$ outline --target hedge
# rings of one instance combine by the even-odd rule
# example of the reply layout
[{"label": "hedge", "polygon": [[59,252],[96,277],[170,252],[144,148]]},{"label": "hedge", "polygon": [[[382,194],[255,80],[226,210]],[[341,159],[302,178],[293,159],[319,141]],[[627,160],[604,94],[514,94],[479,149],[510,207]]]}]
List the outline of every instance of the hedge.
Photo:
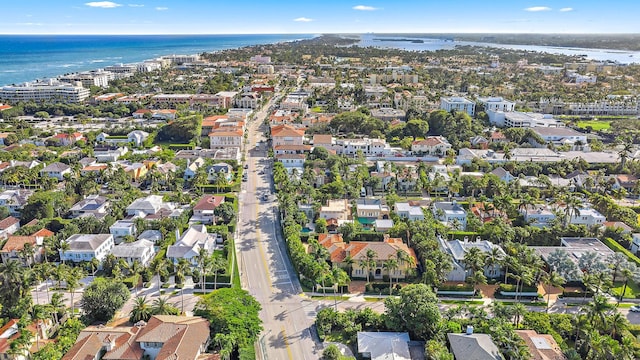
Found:
[{"label": "hedge", "polygon": [[170,144],[169,147],[172,150],[194,150],[196,146],[195,143],[189,143],[187,144]]},{"label": "hedge", "polygon": [[475,290],[473,286],[468,284],[463,284],[459,285],[442,285],[437,288],[438,291],[473,291]]},{"label": "hedge", "polygon": [[[516,285],[508,284],[500,284],[497,290],[499,292],[515,292],[516,290]],[[533,287],[521,287],[518,293],[533,292],[537,292],[538,290],[537,288]]]},{"label": "hedge", "polygon": [[626,255],[628,259],[629,260],[633,262],[638,266],[640,266],[640,259],[635,255],[611,238],[604,238],[603,243],[609,247],[609,248],[615,252],[620,252]]}]

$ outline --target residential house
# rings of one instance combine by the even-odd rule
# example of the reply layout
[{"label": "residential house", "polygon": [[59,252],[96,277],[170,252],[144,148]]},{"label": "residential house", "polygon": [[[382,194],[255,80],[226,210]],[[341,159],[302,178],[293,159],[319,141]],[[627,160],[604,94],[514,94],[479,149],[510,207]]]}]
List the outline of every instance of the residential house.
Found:
[{"label": "residential house", "polygon": [[237,128],[227,129],[221,128],[213,131],[208,135],[210,140],[210,149],[222,149],[232,147],[238,148],[242,148],[244,137],[244,133],[241,128]]},{"label": "residential house", "polygon": [[[9,319],[0,329],[0,360],[24,360],[31,359],[31,355],[37,351],[39,346],[43,346],[48,342],[48,334],[51,328],[52,323],[50,319],[35,321],[26,326],[26,330],[30,332],[31,335],[28,340],[30,346],[20,349],[16,353],[12,348],[11,343],[16,340],[22,335],[18,324],[21,319]],[[35,344],[37,340],[38,345]]]},{"label": "residential house", "polygon": [[399,202],[395,203],[394,208],[395,213],[401,218],[411,220],[409,221],[424,220],[424,213],[423,209],[418,202],[411,201],[407,202]]},{"label": "residential house", "polygon": [[165,213],[169,216],[174,216],[174,213],[177,209],[173,203],[167,203],[163,201],[163,197],[160,195],[150,195],[135,200],[126,208],[128,216],[146,218],[152,215],[164,214]]},{"label": "residential house", "polygon": [[470,141],[471,146],[476,149],[488,149],[489,143],[489,139],[488,141],[485,137],[478,135],[471,138]]},{"label": "residential house", "polygon": [[128,149],[126,146],[122,147],[108,146],[98,146],[94,148],[94,156],[98,162],[103,163],[109,163],[117,161],[121,157],[128,153]]},{"label": "residential house", "polygon": [[603,229],[608,228],[612,229],[616,231],[620,231],[620,233],[624,235],[628,234],[632,234],[633,230],[633,228],[625,223],[624,222],[616,221],[605,221],[603,225],[604,225]]},{"label": "residential house", "polygon": [[71,174],[71,167],[65,164],[59,162],[55,162],[45,167],[39,172],[42,177],[51,177],[56,179],[59,181],[63,181],[66,174]]},{"label": "residential house", "polygon": [[[489,254],[495,250],[502,256],[506,256],[506,254],[499,245],[494,244],[486,240],[481,240],[478,236],[475,241],[469,241],[467,237],[462,241],[456,239],[448,241],[440,237],[438,239],[440,249],[451,256],[453,268],[447,275],[447,281],[458,282],[462,282],[466,280],[467,276],[471,275],[471,271],[466,266],[464,259],[466,253],[472,248],[476,248],[485,254]],[[498,264],[485,265],[484,273],[487,278],[500,278],[503,274],[502,267]]]},{"label": "residential house", "polygon": [[[350,276],[358,278],[366,278],[368,270],[370,273],[370,278],[380,279],[384,276],[390,276],[395,279],[403,279],[412,271],[416,268],[417,258],[412,248],[410,248],[399,238],[391,238],[385,234],[382,242],[368,242],[352,241],[347,244],[344,242],[341,234],[319,234],[318,239],[319,244],[327,249],[330,255],[330,259],[332,263],[345,268],[349,266],[344,262],[347,257],[351,258],[354,262],[351,266],[351,271]],[[398,261],[398,268],[392,270],[391,275],[383,266],[384,262],[391,258],[396,259],[399,253],[407,257],[405,260]],[[375,255],[375,266],[368,269],[364,262],[370,249]]]},{"label": "residential house", "polygon": [[83,137],[82,133],[77,132],[76,132],[68,134],[66,133],[59,133],[51,137],[50,139],[55,142],[61,145],[62,146],[70,146],[76,143],[77,141],[84,140],[84,135]]},{"label": "residential house", "polygon": [[455,360],[503,360],[504,358],[501,354],[499,349],[488,334],[474,334],[471,325],[469,330],[465,334],[451,333],[447,333],[447,337],[449,342],[450,348],[454,356]]},{"label": "residential house", "polygon": [[637,255],[640,250],[640,233],[633,233],[632,235],[631,252]]},{"label": "residential house", "polygon": [[109,165],[105,164],[92,164],[83,167],[80,172],[81,176],[86,176],[90,174],[94,174],[98,175],[108,170],[109,169]]},{"label": "residential house", "polygon": [[102,325],[90,326],[81,331],[77,338],[76,342],[61,359],[65,360],[110,359],[129,360],[162,360],[177,359],[192,360],[209,358],[204,353],[209,343],[209,324],[207,320],[199,317],[160,315],[153,315],[147,323],[141,321],[133,326],[125,326],[111,327]]},{"label": "residential house", "polygon": [[304,130],[297,129],[289,125],[279,125],[271,127],[271,131],[272,145],[274,147],[281,145],[303,145],[304,135],[305,134]]},{"label": "residential house", "polygon": [[189,180],[193,178],[196,174],[199,168],[200,168],[204,165],[205,161],[200,156],[192,161],[188,159],[187,160],[187,165],[183,176],[184,180]]},{"label": "residential house", "polygon": [[222,243],[222,237],[217,234],[209,233],[205,224],[197,224],[195,225],[191,225],[179,238],[174,245],[168,247],[166,255],[169,260],[175,264],[177,264],[179,259],[188,259],[193,266],[197,265],[197,258],[201,249],[206,250],[208,254],[212,254],[216,247],[216,243],[218,242]]},{"label": "residential house", "polygon": [[120,165],[123,167],[126,174],[130,177],[133,182],[139,182],[147,173],[149,169],[144,163],[137,162],[131,163],[127,162]]},{"label": "residential house", "polygon": [[361,139],[342,139],[336,140],[337,149],[337,153],[342,155],[355,156],[360,153],[364,156],[368,157],[373,156],[387,156],[392,154],[392,150],[389,144],[388,145],[384,139],[371,139],[366,137]]},{"label": "residential house", "polygon": [[515,332],[525,343],[529,350],[530,360],[565,360],[567,359],[562,350],[552,335],[546,334],[539,334],[534,330],[515,330]]},{"label": "residential house", "polygon": [[455,201],[450,202],[434,202],[432,205],[432,212],[435,218],[444,224],[444,225],[451,226],[457,225],[457,230],[463,230],[466,228],[467,220],[467,214],[464,208]]},{"label": "residential house", "polygon": [[20,229],[20,219],[10,216],[0,221],[0,239],[4,239],[11,235]]},{"label": "residential house", "polygon": [[327,220],[331,219],[342,220],[348,220],[351,213],[351,209],[347,199],[339,199],[335,200],[328,200],[327,205],[321,207],[319,217]]},{"label": "residential house", "polygon": [[636,176],[629,174],[618,174],[616,177],[617,183],[620,187],[624,189],[629,193],[635,193],[634,189],[636,189],[636,186],[638,182],[638,178]]},{"label": "residential house", "polygon": [[275,156],[276,161],[280,162],[283,164],[289,175],[293,175],[295,169],[298,177],[302,175],[304,168],[304,163],[306,159],[306,156],[302,154],[280,154]]},{"label": "residential house", "polygon": [[[592,208],[588,207],[584,207],[577,209],[577,211],[572,211],[569,220],[569,224],[580,225],[584,225],[588,228],[595,226],[599,226],[603,225],[607,218],[601,214],[596,210]],[[566,209],[562,209],[563,213]]]},{"label": "residential house", "polygon": [[163,239],[162,232],[158,230],[147,229],[140,234],[139,234],[137,238],[139,240],[148,240],[156,244]]},{"label": "residential house", "polygon": [[336,150],[336,142],[332,135],[320,134],[314,134],[312,140],[313,147],[320,147],[324,148],[330,152],[335,152]]},{"label": "residential house", "polygon": [[137,147],[141,147],[142,146],[144,141],[149,137],[149,133],[146,132],[141,130],[134,130],[127,134],[127,136],[128,142],[133,144]]},{"label": "residential house", "polygon": [[121,242],[126,236],[134,236],[136,233],[136,227],[134,221],[128,220],[119,220],[109,227],[110,234],[114,237],[114,242],[117,244]]},{"label": "residential house", "polygon": [[233,180],[233,168],[230,164],[222,162],[214,164],[207,169],[208,179],[209,182],[215,182],[218,176],[222,176],[226,181],[228,183]]},{"label": "residential house", "polygon": [[363,226],[368,227],[372,226],[375,220],[382,219],[389,219],[389,214],[390,210],[388,206],[382,203],[379,199],[359,199],[356,205],[356,212],[358,220]]},{"label": "residential house", "polygon": [[502,167],[499,167],[490,172],[501,180],[508,183],[516,179],[510,172],[506,170]]},{"label": "residential house", "polygon": [[101,261],[109,254],[115,245],[113,236],[110,234],[74,234],[64,241],[69,245],[68,250],[60,250],[60,257],[61,261],[69,261],[76,262],[90,261],[94,258]]},{"label": "residential house", "polygon": [[129,243],[124,242],[114,246],[111,252],[117,259],[122,259],[131,266],[135,261],[139,262],[143,266],[147,267],[155,255],[154,242],[147,240],[139,240]]},{"label": "residential house", "polygon": [[529,142],[536,147],[546,147],[548,143],[557,146],[561,146],[568,145],[571,150],[589,150],[589,146],[587,142],[587,135],[570,128],[564,127],[532,127],[532,131],[541,138],[544,142],[540,143],[533,138],[529,138]]},{"label": "residential house", "polygon": [[214,213],[216,208],[226,201],[224,196],[210,195],[204,195],[196,204],[193,208],[193,215],[188,222],[193,223],[214,224],[216,220]]},{"label": "residential house", "polygon": [[439,136],[431,136],[421,140],[417,140],[412,142],[411,149],[412,153],[421,155],[422,154],[432,155],[437,156],[444,156],[452,147],[446,138]]},{"label": "residential house", "polygon": [[411,341],[408,333],[392,332],[357,332],[357,346],[358,352],[362,358],[374,360],[385,360],[389,359],[398,360],[413,360],[409,347]]},{"label": "residential house", "polygon": [[[0,251],[0,256],[5,264],[9,261],[19,261],[26,266],[26,265],[35,263],[40,261],[42,257],[41,251],[39,251],[36,236],[13,236],[8,236],[8,237],[1,250]],[[32,259],[24,259],[21,253],[25,246],[25,244],[29,244],[34,250],[34,254]]]},{"label": "residential house", "polygon": [[11,132],[0,132],[0,145],[5,146],[5,141],[9,135],[15,135],[15,133]]},{"label": "residential house", "polygon": [[385,233],[386,232],[393,228],[394,223],[392,219],[376,219],[373,224],[373,229],[377,232]]},{"label": "residential house", "polygon": [[0,193],[0,205],[8,208],[10,216],[19,217],[21,216],[21,211],[24,205],[26,205],[29,197],[33,194],[33,190],[6,190]]},{"label": "residential house", "polygon": [[501,210],[497,209],[491,204],[491,207],[485,207],[485,204],[481,202],[477,202],[470,205],[470,212],[484,223],[486,223],[498,218],[502,218],[505,222],[510,223],[510,221],[507,214]]},{"label": "residential house", "polygon": [[519,208],[519,212],[524,216],[524,220],[529,224],[536,227],[543,228],[550,225],[556,218],[556,214],[546,205],[535,204],[523,208]]},{"label": "residential house", "polygon": [[[561,246],[534,246],[532,247],[543,260],[546,261],[551,253],[558,251],[565,252],[574,264],[579,267],[579,260],[586,252],[595,252],[603,261],[615,252],[596,238],[560,237]],[[580,276],[573,278],[569,278],[565,275],[566,281],[580,281]]]},{"label": "residential house", "polygon": [[108,214],[109,202],[107,198],[102,196],[96,195],[90,195],[73,205],[70,209],[71,214],[71,218],[90,216],[100,219],[104,217]]}]

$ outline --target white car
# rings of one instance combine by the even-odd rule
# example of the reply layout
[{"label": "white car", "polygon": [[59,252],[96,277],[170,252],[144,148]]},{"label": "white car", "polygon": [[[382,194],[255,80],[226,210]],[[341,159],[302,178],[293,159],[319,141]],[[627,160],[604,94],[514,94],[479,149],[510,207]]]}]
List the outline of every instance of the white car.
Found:
[{"label": "white car", "polygon": [[631,312],[640,312],[640,305],[634,305],[629,308]]}]

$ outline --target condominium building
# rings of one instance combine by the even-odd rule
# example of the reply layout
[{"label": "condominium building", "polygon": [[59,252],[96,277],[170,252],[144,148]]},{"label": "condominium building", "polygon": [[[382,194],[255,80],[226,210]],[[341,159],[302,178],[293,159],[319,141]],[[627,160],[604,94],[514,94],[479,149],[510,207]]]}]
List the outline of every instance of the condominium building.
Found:
[{"label": "condominium building", "polygon": [[448,111],[453,111],[451,110],[457,111],[464,112],[473,117],[475,113],[475,104],[474,102],[462,97],[442,97],[440,100],[440,109]]},{"label": "condominium building", "polygon": [[43,82],[26,83],[20,86],[7,86],[0,88],[0,99],[10,102],[26,102],[30,101],[39,102],[52,102],[75,103],[79,103],[87,99],[90,95],[90,90],[81,86],[57,82],[53,81]]},{"label": "condominium building", "polygon": [[513,102],[506,100],[501,97],[487,97],[485,98],[478,98],[478,102],[484,107],[485,111],[490,110],[494,111],[498,111],[509,112],[514,111],[515,107],[515,102]]}]

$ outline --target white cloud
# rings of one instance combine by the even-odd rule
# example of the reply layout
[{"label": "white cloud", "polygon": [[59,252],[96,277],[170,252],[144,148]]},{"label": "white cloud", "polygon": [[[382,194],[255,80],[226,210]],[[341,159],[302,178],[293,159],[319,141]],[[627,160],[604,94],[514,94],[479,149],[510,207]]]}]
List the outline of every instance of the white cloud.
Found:
[{"label": "white cloud", "polygon": [[139,8],[140,7],[144,7],[144,5],[142,4],[128,4],[129,7]]},{"label": "white cloud", "polygon": [[27,22],[23,23],[18,23],[15,25],[22,26],[43,26],[43,23],[36,23],[30,22]]},{"label": "white cloud", "polygon": [[379,9],[371,6],[363,5],[358,5],[353,7],[354,10],[365,11],[374,11]]},{"label": "white cloud", "polygon": [[299,22],[312,22],[313,20],[314,19],[304,17],[300,17],[295,19],[292,21]]},{"label": "white cloud", "polygon": [[169,9],[168,7],[156,7],[155,10],[160,11],[165,11]]},{"label": "white cloud", "polygon": [[559,9],[560,12],[569,12],[574,10],[574,9],[570,7],[567,7]]},{"label": "white cloud", "polygon": [[99,1],[95,2],[91,2],[85,3],[86,6],[100,8],[114,8],[122,6],[123,5],[114,2],[108,1]]},{"label": "white cloud", "polygon": [[548,11],[553,10],[549,7],[543,6],[535,6],[533,7],[526,8],[524,9],[525,11],[534,12]]}]

